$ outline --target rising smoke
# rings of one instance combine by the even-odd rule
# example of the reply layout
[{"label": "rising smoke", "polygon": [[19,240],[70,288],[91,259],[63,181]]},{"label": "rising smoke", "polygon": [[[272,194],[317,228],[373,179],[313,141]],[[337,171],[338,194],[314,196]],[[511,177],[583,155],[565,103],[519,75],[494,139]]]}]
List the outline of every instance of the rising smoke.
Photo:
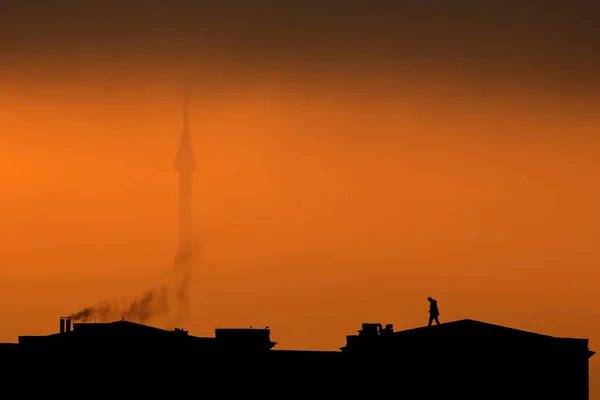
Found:
[{"label": "rising smoke", "polygon": [[168,314],[169,310],[168,289],[166,286],[159,286],[148,291],[133,301],[127,304],[104,301],[92,307],[85,308],[71,315],[70,318],[75,321],[80,321],[84,322],[89,321],[106,322],[121,318],[142,323],[147,322],[152,316]]},{"label": "rising smoke", "polygon": [[[193,266],[200,247],[198,238],[195,238],[192,248],[188,250],[180,249],[175,256],[173,269],[171,269],[169,283],[158,285],[131,301],[103,301],[93,306],[85,308],[70,315],[72,321],[87,322],[108,322],[121,319],[141,323],[146,323],[158,317],[167,317],[172,320],[166,322],[169,327],[190,319],[189,293]],[[173,303],[177,304],[174,308]]]}]

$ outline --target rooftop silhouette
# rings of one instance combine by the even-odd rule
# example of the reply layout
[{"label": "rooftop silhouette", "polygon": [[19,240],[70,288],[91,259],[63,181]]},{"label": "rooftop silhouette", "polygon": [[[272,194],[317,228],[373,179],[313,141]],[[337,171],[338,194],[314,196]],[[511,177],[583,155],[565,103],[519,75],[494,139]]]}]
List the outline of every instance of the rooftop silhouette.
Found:
[{"label": "rooftop silhouette", "polygon": [[[104,362],[141,372],[148,369],[170,371],[187,366],[190,360],[201,360],[212,369],[203,372],[208,386],[226,370],[229,378],[269,373],[279,382],[292,385],[300,379],[305,387],[325,384],[325,377],[334,374],[344,377],[344,385],[328,383],[338,395],[350,394],[357,388],[375,386],[387,393],[422,391],[420,398],[436,398],[441,395],[459,398],[483,398],[542,399],[546,398],[589,399],[589,358],[595,354],[588,347],[588,339],[556,337],[468,319],[398,331],[391,324],[363,323],[357,334],[349,335],[339,351],[277,350],[269,328],[217,328],[214,337],[197,337],[182,329],[167,330],[123,320],[104,323],[71,323],[70,318],[60,318],[59,332],[43,336],[19,336],[18,343],[0,345],[1,359],[27,373],[44,370],[61,359],[77,359],[76,368],[84,368]],[[255,371],[245,367],[256,362],[260,367]]]}]

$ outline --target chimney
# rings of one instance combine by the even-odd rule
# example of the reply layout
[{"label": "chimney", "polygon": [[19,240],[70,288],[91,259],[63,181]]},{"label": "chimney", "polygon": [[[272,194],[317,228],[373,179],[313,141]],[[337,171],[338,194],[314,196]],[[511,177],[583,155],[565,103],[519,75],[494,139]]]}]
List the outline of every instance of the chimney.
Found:
[{"label": "chimney", "polygon": [[65,320],[62,316],[60,319],[60,332],[61,334],[65,332]]},{"label": "chimney", "polygon": [[71,330],[71,321],[70,317],[66,317],[68,318],[65,318],[65,332],[70,332]]}]

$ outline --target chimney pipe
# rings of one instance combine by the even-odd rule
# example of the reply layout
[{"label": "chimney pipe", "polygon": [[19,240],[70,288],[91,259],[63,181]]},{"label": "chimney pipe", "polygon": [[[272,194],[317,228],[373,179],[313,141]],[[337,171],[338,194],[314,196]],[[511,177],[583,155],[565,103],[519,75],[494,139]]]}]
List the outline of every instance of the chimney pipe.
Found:
[{"label": "chimney pipe", "polygon": [[71,319],[72,318],[68,317],[66,318],[65,319],[65,332],[70,332],[71,330]]},{"label": "chimney pipe", "polygon": [[60,333],[64,333],[65,331],[65,320],[62,316],[60,319]]}]

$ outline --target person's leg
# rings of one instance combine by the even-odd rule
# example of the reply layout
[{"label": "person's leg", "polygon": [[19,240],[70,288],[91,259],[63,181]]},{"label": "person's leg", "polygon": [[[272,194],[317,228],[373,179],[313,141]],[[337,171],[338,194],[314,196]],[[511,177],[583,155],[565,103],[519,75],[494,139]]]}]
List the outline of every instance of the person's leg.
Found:
[{"label": "person's leg", "polygon": [[436,324],[439,325],[440,323],[438,315],[437,317],[436,315],[435,320]]},{"label": "person's leg", "polygon": [[433,315],[430,314],[429,319],[428,326],[431,326],[434,318]]}]

